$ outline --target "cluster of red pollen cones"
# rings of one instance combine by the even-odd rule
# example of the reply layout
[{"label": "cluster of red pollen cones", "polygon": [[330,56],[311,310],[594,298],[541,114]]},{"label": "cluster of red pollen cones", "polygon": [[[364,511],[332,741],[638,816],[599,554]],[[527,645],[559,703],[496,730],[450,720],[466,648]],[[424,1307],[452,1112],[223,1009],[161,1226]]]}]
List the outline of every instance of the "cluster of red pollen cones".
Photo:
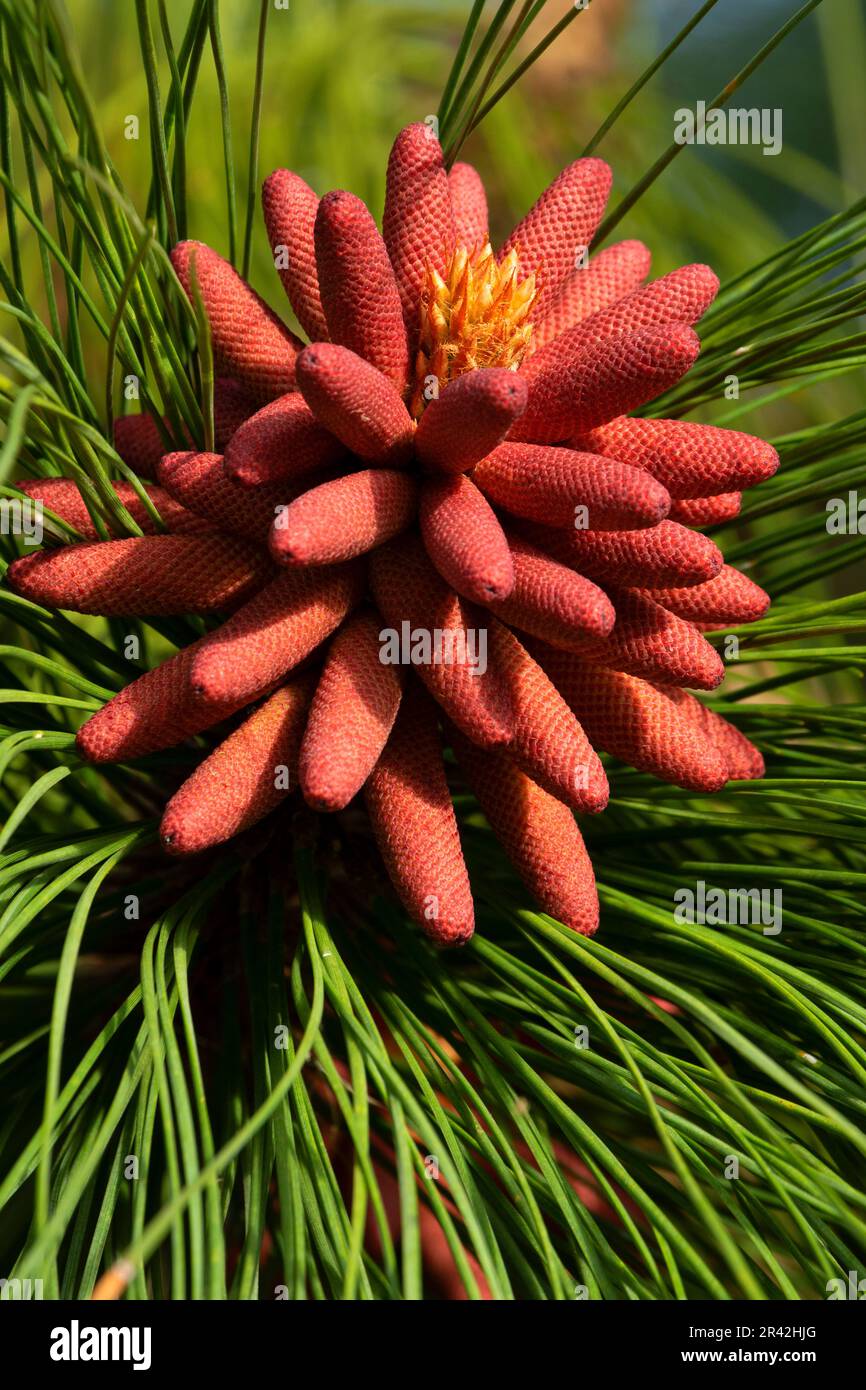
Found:
[{"label": "cluster of red pollen cones", "polygon": [[[68,611],[109,615],[218,614],[205,636],[129,684],[80,728],[77,747],[93,763],[133,760],[231,720],[226,735],[168,801],[160,830],[166,851],[181,856],[212,848],[256,823],[297,790],[316,811],[337,813],[362,794],[384,863],[404,907],[439,945],[463,944],[475,927],[472,896],[443,757],[445,746],[539,906],[580,933],[595,932],[599,916],[593,871],[575,816],[603,811],[609,791],[598,749],[693,792],[717,792],[729,779],[761,776],[761,753],[691,692],[717,688],[724,666],[704,631],[758,620],[770,600],[752,580],[729,566],[704,528],[737,514],[741,492],[772,475],[779,460],[769,444],[734,430],[634,415],[688,372],[701,346],[693,328],[718,291],[711,269],[691,264],[646,284],[651,256],[641,242],[623,241],[585,259],[610,189],[611,171],[600,159],[580,159],[563,171],[494,254],[482,181],[466,163],[447,171],[433,131],[420,123],[400,132],[390,156],[382,231],[364,204],[349,191],[317,196],[299,176],[280,168],[264,182],[263,206],[271,247],[305,345],[217,252],[196,241],[176,245],[171,261],[187,294],[195,273],[216,351],[215,452],[163,452],[160,429],[148,415],[118,420],[114,445],[141,478],[165,525],[159,529],[129,483],[115,486],[143,535],[100,540],[75,482],[61,478],[22,481],[20,488],[79,530],[83,542],[26,555],[8,575],[18,594]],[[382,659],[393,636],[427,655],[405,664]]]}]

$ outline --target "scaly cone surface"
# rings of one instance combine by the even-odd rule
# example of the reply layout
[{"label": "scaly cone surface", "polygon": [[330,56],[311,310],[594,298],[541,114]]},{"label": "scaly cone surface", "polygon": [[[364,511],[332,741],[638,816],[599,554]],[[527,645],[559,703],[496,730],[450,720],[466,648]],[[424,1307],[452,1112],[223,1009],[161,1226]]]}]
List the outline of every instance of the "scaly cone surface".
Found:
[{"label": "scaly cone surface", "polygon": [[328,331],[319,288],[314,235],[319,198],[300,176],[286,169],[277,169],[265,180],[262,189],[262,207],[273,259],[289,301],[301,326],[312,341],[328,341]]},{"label": "scaly cone surface", "polygon": [[288,485],[308,479],[318,470],[333,465],[344,456],[345,450],[332,434],[320,424],[303,399],[298,394],[287,394],[266,405],[244,421],[230,440],[224,453],[225,469],[229,476],[244,484],[254,486],[276,483]]},{"label": "scaly cone surface", "polygon": [[581,934],[592,935],[598,927],[599,910],[593,868],[576,821],[566,805],[529,778],[507,755],[479,749],[453,729],[450,735],[457,760],[494,831],[530,892],[547,912]]},{"label": "scaly cone surface", "polygon": [[455,226],[455,243],[472,250],[480,250],[489,239],[489,223],[486,193],[482,179],[472,165],[457,161],[448,173],[449,189]]},{"label": "scaly cone surface", "polygon": [[314,651],[338,626],[363,596],[363,576],[357,567],[346,565],[284,572],[257,593],[226,622],[199,641],[191,672],[192,694],[197,699],[209,703],[243,703],[256,698]]},{"label": "scaly cone surface", "polygon": [[[143,478],[155,478],[160,460],[166,451],[163,436],[153,416],[146,414],[121,416],[114,423],[114,446],[122,460]],[[255,401],[241,385],[230,378],[222,377],[214,382],[214,423],[216,448],[222,450],[242,423],[257,410]],[[169,431],[169,421],[163,417],[163,429]]]},{"label": "scaly cone surface", "polygon": [[299,341],[230,265],[212,249],[199,242],[187,241],[178,244],[171,253],[172,263],[182,286],[192,300],[194,277],[211,327],[215,354],[221,366],[244,386],[256,400],[265,401],[292,388],[294,384],[294,360],[301,345]]},{"label": "scaly cone surface", "polygon": [[[172,505],[207,529],[220,529],[264,543],[276,518],[300,490],[306,490],[307,483],[290,487],[286,484],[268,485],[246,488],[228,474],[221,455],[198,452],[165,454],[159,463],[158,474],[165,496]],[[171,530],[188,529],[186,525],[179,527],[160,502],[160,511]]]},{"label": "scaly cone surface", "polygon": [[450,478],[426,480],[422,487],[420,507],[420,525],[425,546],[440,573],[460,595],[480,603],[507,598],[514,587],[514,567],[508,541],[493,509],[475,484],[463,474]]},{"label": "scaly cone surface", "polygon": [[[112,483],[112,489],[120,502],[144,534],[157,535],[160,519],[167,531],[180,534],[203,533],[214,529],[206,516],[186,506],[166,488],[149,484],[143,489],[158,519],[156,520],[131,483]],[[35,480],[23,480],[18,483],[20,491],[72,527],[86,540],[99,540],[99,533],[77,481],[73,478],[54,477]],[[117,523],[110,517],[107,524],[109,530],[116,530]]]},{"label": "scaly cone surface", "polygon": [[397,890],[410,914],[440,946],[462,945],[474,930],[474,910],[469,880],[462,853],[458,828],[444,769],[435,706],[416,683],[405,693],[392,733],[365,786],[366,802],[379,848]]},{"label": "scaly cone surface", "polygon": [[161,843],[173,854],[181,855],[201,851],[232,838],[270,813],[297,784],[298,756],[307,708],[315,680],[311,672],[286,683],[256,710],[204,760],[169,801],[160,826]]},{"label": "scaly cone surface", "polygon": [[234,606],[259,589],[274,571],[259,549],[251,543],[220,535],[195,536],[159,535],[118,540],[38,552],[15,561],[10,568],[10,580],[19,593],[39,604],[62,607],[74,612],[115,616],[156,615],[217,612]]},{"label": "scaly cone surface", "polygon": [[409,473],[375,467],[343,476],[306,491],[287,506],[275,517],[270,540],[272,554],[278,562],[289,565],[322,565],[350,559],[373,549],[405,529],[417,511],[419,489],[417,481]]},{"label": "scaly cone surface", "polygon": [[494,253],[483,184],[469,164],[447,169],[433,129],[418,123],[399,133],[388,164],[382,233],[362,201],[346,190],[319,195],[296,174],[280,168],[265,181],[262,202],[275,269],[309,343],[303,343],[216,251],[191,240],[173,248],[173,267],[191,299],[198,284],[220,373],[215,402],[217,452],[162,452],[160,423],[148,414],[117,422],[116,447],[129,466],[148,478],[144,502],[126,481],[113,487],[144,536],[105,540],[90,514],[99,494],[70,478],[25,479],[20,490],[72,526],[84,540],[24,556],[9,568],[9,584],[37,602],[97,614],[209,613],[207,634],[126,686],[78,730],[78,751],[91,762],[128,761],[208,733],[213,750],[170,798],[160,830],[168,853],[186,855],[222,844],[296,794],[319,812],[340,813],[361,793],[387,870],[406,909],[437,944],[459,945],[472,934],[475,913],[443,760],[444,741],[519,873],[544,910],[586,935],[599,924],[593,872],[575,816],[602,812],[610,789],[597,749],[697,794],[713,794],[730,779],[760,777],[763,758],[743,734],[689,692],[718,686],[725,668],[703,631],[760,619],[770,600],[753,578],[732,569],[704,530],[738,514],[742,492],[771,476],[779,461],[770,445],[738,431],[632,415],[687,373],[701,347],[694,328],[719,286],[708,266],[687,266],[648,283],[650,251],[634,240],[588,255],[611,186],[611,170],[597,158],[570,164]]},{"label": "scaly cone surface", "polygon": [[696,528],[706,528],[730,521],[737,517],[741,511],[742,495],[739,491],[711,496],[681,499],[672,503],[669,515],[671,519]]},{"label": "scaly cone surface", "polygon": [[539,291],[539,307],[543,308],[588,249],[593,236],[601,220],[612,184],[612,173],[608,165],[599,158],[580,159],[563,170],[514,229],[504,244],[503,253],[513,250],[517,252],[523,272],[528,273],[531,267],[543,267],[544,281]]},{"label": "scaly cone surface", "polygon": [[588,258],[566,276],[548,300],[533,328],[533,339],[539,349],[597,311],[608,307],[639,287],[650,271],[651,252],[640,241],[624,241],[599,252],[590,262]]},{"label": "scaly cone surface", "polygon": [[380,659],[379,620],[373,611],[362,611],[354,615],[332,640],[315,694],[300,753],[300,779],[306,801],[320,811],[336,811],[346,806],[367,781],[389,736],[400,705],[404,677],[399,666],[383,664]]},{"label": "scaly cone surface", "polygon": [[316,218],[314,236],[319,281],[330,341],[349,349],[379,370],[400,393],[405,389],[409,371],[409,349],[402,317],[400,293],[384,242],[366,205],[352,193],[334,192],[322,198]]}]

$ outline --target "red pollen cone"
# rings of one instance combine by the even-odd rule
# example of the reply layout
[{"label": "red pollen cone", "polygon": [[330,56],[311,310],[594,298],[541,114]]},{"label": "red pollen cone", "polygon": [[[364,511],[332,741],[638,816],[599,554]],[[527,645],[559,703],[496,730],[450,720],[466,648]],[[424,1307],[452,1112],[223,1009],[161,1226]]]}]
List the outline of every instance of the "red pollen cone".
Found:
[{"label": "red pollen cone", "polygon": [[346,347],[376,367],[401,394],[406,386],[410,362],[400,296],[386,247],[373,218],[363,201],[349,192],[337,191],[327,194],[320,203],[315,226],[315,245],[320,287],[331,342]]},{"label": "red pollen cone", "polygon": [[500,367],[467,372],[451,381],[439,397],[427,406],[418,424],[415,440],[416,455],[422,466],[433,472],[460,473],[470,469],[500,444],[525,408],[528,392],[526,382],[516,373]]},{"label": "red pollen cone", "polygon": [[575,571],[551,558],[518,536],[509,535],[515,578],[514,589],[506,600],[488,602],[489,609],[506,624],[549,641],[568,640],[581,635],[604,637],[613,629],[616,614],[610,599],[599,587]]},{"label": "red pollen cone", "polygon": [[405,529],[417,512],[419,484],[409,473],[377,468],[353,473],[324,483],[304,493],[278,514],[269,537],[272,557],[282,565],[318,565],[347,560],[371,550]]},{"label": "red pollen cone", "polygon": [[241,384],[230,378],[216,378],[214,386],[214,422],[215,440],[217,451],[224,449],[228,441],[244,421],[255,412],[256,404],[254,400]]},{"label": "red pollen cone", "polygon": [[366,609],[354,615],[333,638],[312,703],[300,754],[300,783],[306,801],[316,809],[329,812],[343,809],[366,782],[389,736],[400,704],[403,679],[401,668],[381,663],[380,656],[380,617]]},{"label": "red pollen cone", "polygon": [[447,583],[465,598],[481,603],[507,598],[514,585],[514,568],[508,541],[492,508],[474,483],[462,473],[451,477],[425,480],[421,492],[420,515],[421,532],[428,555]]},{"label": "red pollen cone", "polygon": [[607,308],[640,286],[649,271],[652,256],[649,250],[641,241],[623,241],[601,251],[591,258],[586,265],[572,270],[562,281],[552,296],[548,296],[540,317],[533,315],[532,348],[537,351],[566,331],[598,311]]},{"label": "red pollen cone", "polygon": [[680,617],[690,621],[726,625],[737,625],[757,621],[766,613],[770,605],[770,596],[749,578],[731,566],[723,565],[717,576],[701,584],[690,587],[653,588],[646,591],[652,599]]},{"label": "red pollen cone", "polygon": [[592,579],[613,584],[654,588],[675,585],[682,587],[700,584],[717,576],[723,565],[722,553],[711,539],[667,519],[643,530],[601,531],[575,530],[558,532],[549,538],[550,550],[554,556]]},{"label": "red pollen cone", "polygon": [[671,501],[664,487],[642,471],[617,461],[558,447],[505,442],[480,462],[473,471],[472,479],[491,501],[516,515],[553,527],[572,528],[584,522],[594,529],[655,527],[666,516]]},{"label": "red pollen cone", "polygon": [[705,732],[715,745],[726,764],[728,779],[733,780],[753,780],[763,777],[765,770],[764,757],[743,733],[717,713],[702,706]]},{"label": "red pollen cone", "polygon": [[25,556],[12,564],[7,575],[14,590],[36,602],[76,612],[112,616],[162,615],[211,612],[233,607],[247,598],[271,578],[274,570],[264,554],[248,542],[225,536],[161,535],[69,546]]},{"label": "red pollen cone", "polygon": [[339,440],[319,423],[302,397],[294,391],[267,404],[241,426],[228,444],[225,454],[225,468],[230,477],[247,487],[303,480],[320,468],[327,468],[345,456],[345,451]]},{"label": "red pollen cone", "polygon": [[700,792],[717,792],[728,779],[726,762],[706,733],[703,705],[686,690],[654,683],[620,672],[589,666],[568,652],[544,659],[546,670],[582,724],[593,744],[633,767],[684,788]]},{"label": "red pollen cone", "polygon": [[438,946],[456,946],[467,942],[474,929],[474,912],[471,891],[449,789],[447,785],[434,706],[414,681],[407,688],[391,736],[365,786],[366,803],[379,849],[395,888],[409,914]]},{"label": "red pollen cone", "polygon": [[187,738],[222,721],[242,707],[246,699],[205,705],[191,698],[190,672],[199,648],[206,638],[201,638],[130,683],[93,715],[77,732],[76,745],[81,755],[91,762],[111,762],[131,760],[181,743]]},{"label": "red pollen cone", "polygon": [[158,476],[166,491],[213,527],[262,542],[266,540],[279,508],[289,502],[297,489],[279,485],[253,489],[242,486],[226,473],[222,456],[217,454],[186,452],[165,455],[160,462]]},{"label": "red pollen cone", "polygon": [[[150,414],[143,413],[121,416],[114,421],[113,432],[113,442],[116,451],[123,461],[138,475],[147,478],[156,477],[156,466],[166,447],[155,420]],[[163,424],[168,425],[167,420],[163,417]]]},{"label": "red pollen cone", "polygon": [[[159,461],[165,452],[166,447],[153,416],[146,414],[120,416],[114,423],[114,446],[123,461],[142,477],[156,478]],[[214,387],[214,424],[216,449],[220,452],[237,429],[256,409],[256,403],[243,387],[230,378],[217,378]],[[162,421],[168,428],[168,420]]]},{"label": "red pollen cone", "polygon": [[487,819],[530,893],[544,911],[582,935],[593,935],[598,927],[599,907],[592,864],[571,810],[525,775],[505,754],[480,750],[454,730],[452,740],[456,757]]},{"label": "red pollen cone", "polygon": [[[556,360],[536,369],[540,353],[520,370],[527,375],[530,386],[527,408],[511,432],[514,439],[554,444],[593,428],[621,414],[627,414],[650,401],[675,384],[687,373],[700,352],[700,341],[688,325],[671,323],[584,344],[556,354]],[[562,337],[541,352],[550,352],[564,341]]]},{"label": "red pollen cone", "polygon": [[403,401],[390,382],[374,367],[346,348],[329,344],[316,344],[305,349],[298,358],[297,371],[299,389],[317,420],[353,452],[362,458],[387,466],[399,466],[409,461],[415,427]]},{"label": "red pollen cone", "polygon": [[[724,677],[724,665],[717,652],[693,625],[677,617],[635,590],[624,589],[610,592],[618,615],[612,633],[605,639],[576,639],[568,644],[558,644],[586,661],[662,684],[709,690],[715,689]],[[536,642],[530,642],[532,653],[545,667],[547,659]]]},{"label": "red pollen cone", "polygon": [[741,511],[742,495],[738,491],[715,496],[673,501],[669,515],[671,519],[693,527],[707,527],[724,523],[737,517]]},{"label": "red pollen cone", "polygon": [[231,839],[273,811],[296,785],[298,752],[305,713],[315,679],[309,672],[276,691],[198,766],[167,804],[159,829],[162,846],[175,856],[199,852]]},{"label": "red pollen cone", "polygon": [[776,451],[764,441],[737,431],[687,421],[621,417],[601,426],[574,442],[574,446],[618,458],[624,462],[645,469],[664,485],[675,499],[692,499],[751,487],[771,477],[777,471],[779,460]]},{"label": "red pollen cone", "polygon": [[[75,479],[58,477],[35,480],[21,480],[14,485],[23,493],[39,502],[76,530],[85,540],[98,540],[99,535]],[[144,490],[168,530],[175,533],[201,533],[213,529],[207,521],[176,501],[162,486],[148,485]],[[120,501],[145,534],[156,535],[159,529],[130,483],[115,483],[110,485]],[[110,517],[105,521],[110,530],[113,523]]]},{"label": "red pollen cone", "polygon": [[514,732],[507,751],[523,770],[553,796],[580,811],[601,812],[607,804],[609,792],[606,776],[597,755],[576,718],[545,672],[507,627],[493,619],[491,627],[491,662],[507,681],[515,712]]},{"label": "red pollen cone", "polygon": [[356,564],[312,570],[296,569],[283,573],[198,644],[190,675],[190,688],[203,704],[230,702],[244,703],[258,697],[308,656],[333,631],[360,600],[363,592],[363,573]]},{"label": "red pollen cone", "polygon": [[188,297],[193,300],[191,265],[194,258],[199,291],[210,326],[215,356],[222,367],[245,387],[260,403],[284,394],[293,387],[295,358],[302,345],[279,318],[225,260],[202,242],[186,241],[177,244],[171,252],[172,264]]},{"label": "red pollen cone", "polygon": [[561,335],[555,342],[535,353],[526,365],[525,372],[530,378],[586,350],[593,344],[596,348],[606,346],[611,338],[641,332],[653,327],[675,324],[695,324],[718,293],[719,280],[708,266],[688,264],[638,289],[612,305],[598,311]]},{"label": "red pollen cone", "polygon": [[471,251],[483,247],[489,239],[488,222],[488,208],[484,185],[476,170],[470,164],[457,161],[447,174],[455,224],[455,244]]},{"label": "red pollen cone", "polygon": [[[374,551],[369,560],[371,588],[378,608],[402,649],[405,630],[407,644],[420,652],[415,671],[451,719],[469,738],[483,747],[505,744],[513,732],[513,712],[507,684],[491,669],[481,669],[482,657],[486,658],[489,618],[485,611],[474,607],[452,592],[431,563],[417,534],[407,533]],[[443,659],[435,660],[434,644],[439,633]],[[467,632],[476,639],[477,651],[470,649]],[[433,654],[428,656],[427,641]]]},{"label": "red pollen cone", "polygon": [[540,196],[532,208],[517,225],[503,246],[503,253],[517,249],[523,277],[538,271],[540,287],[535,310],[545,304],[587,251],[603,214],[612,183],[612,171],[604,161],[595,158],[577,160],[564,169]]},{"label": "red pollen cone", "polygon": [[328,333],[320,296],[314,245],[314,227],[319,201],[317,195],[300,176],[286,169],[276,169],[264,182],[262,190],[262,206],[272,254],[289,301],[299,322],[312,341],[327,341]]},{"label": "red pollen cone", "polygon": [[432,266],[443,276],[455,243],[455,225],[448,180],[441,147],[432,129],[427,124],[413,123],[399,133],[392,147],[387,168],[383,234],[399,290],[412,351],[417,337],[419,303],[427,266]]}]

